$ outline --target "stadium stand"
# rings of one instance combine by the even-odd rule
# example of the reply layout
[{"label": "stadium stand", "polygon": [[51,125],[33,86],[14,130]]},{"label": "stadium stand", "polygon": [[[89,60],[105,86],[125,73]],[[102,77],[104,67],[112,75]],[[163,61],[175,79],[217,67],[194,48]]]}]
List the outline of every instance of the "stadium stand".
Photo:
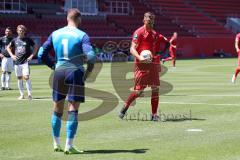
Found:
[{"label": "stadium stand", "polygon": [[[49,0],[28,0],[28,14],[12,14],[10,13],[0,14],[0,31],[3,31],[6,26],[9,26],[15,29],[18,24],[25,24],[28,29],[28,34],[36,36],[46,36],[50,34],[54,30],[61,27],[66,24],[66,20],[65,16],[66,16],[63,12],[62,5],[59,1]],[[124,31],[116,27],[113,23],[109,23],[106,18],[107,17],[100,15],[95,16],[83,16],[83,20],[84,22],[81,27],[86,32],[91,36],[118,36],[125,36]],[[56,15],[56,13],[60,13],[60,15]],[[97,25],[97,30],[96,28]]]},{"label": "stadium stand", "polygon": [[[219,23],[205,13],[200,10],[193,5],[192,6],[192,2],[180,0],[167,0],[169,1],[161,0],[150,0],[146,2],[144,2],[151,5],[153,9],[160,9],[163,15],[164,15],[170,18],[178,24],[183,27],[194,33],[199,37],[212,37],[219,36],[223,37],[228,36],[232,36],[232,33],[225,28],[224,29],[224,25]],[[214,4],[218,4],[218,1],[212,1],[209,3]],[[200,0],[196,0],[196,2],[200,2]],[[203,0],[204,2],[208,2],[209,1]]]},{"label": "stadium stand", "polygon": [[[4,27],[9,26],[14,28],[19,24],[24,24],[28,28],[28,32],[30,35],[39,36],[45,36],[49,35],[52,31],[57,29],[65,25],[66,23],[65,18],[66,20],[65,15],[57,16],[42,16],[41,18],[37,18],[33,15],[22,15],[22,14],[15,16],[17,15],[10,15],[12,14],[5,16],[1,17],[1,28],[6,28]],[[124,32],[123,32],[112,25],[107,23],[107,21],[103,18],[105,17],[97,16],[92,17],[84,16],[83,18],[84,24],[80,27],[91,35],[89,36],[120,36],[124,35]],[[97,25],[97,30],[96,28]]]},{"label": "stadium stand", "polygon": [[172,19],[167,16],[164,16],[160,14],[149,6],[145,5],[144,3],[140,3],[140,2],[136,0],[132,0],[130,1],[133,11],[132,15],[127,16],[121,15],[108,15],[109,21],[113,22],[119,27],[124,29],[128,34],[129,35],[131,35],[136,28],[141,26],[144,12],[148,11],[152,11],[153,12],[157,15],[156,18],[156,22],[155,26],[156,30],[160,32],[164,35],[166,36],[170,36],[173,32],[177,31],[178,32],[180,36],[195,36],[194,34],[183,28],[181,28],[181,26],[174,23],[173,23]]},{"label": "stadium stand", "polygon": [[[121,40],[129,40],[134,30],[142,25],[143,13],[150,10],[156,14],[155,29],[165,36],[169,38],[173,32],[178,32],[179,36],[179,47],[178,51],[181,55],[182,58],[197,57],[211,57],[215,49],[219,50],[222,49],[228,53],[235,53],[233,45],[234,39],[234,33],[224,27],[226,19],[228,16],[234,17],[239,16],[240,12],[239,10],[240,6],[239,0],[214,0],[210,1],[206,0],[103,0],[96,0],[96,4],[98,4],[98,11],[96,15],[83,15],[83,23],[81,28],[91,36],[93,41],[98,47],[102,47],[105,43],[110,41],[116,43],[116,47]],[[66,17],[65,10],[64,0],[21,0],[26,2],[28,7],[23,12],[13,11],[1,12],[1,3],[0,6],[0,33],[4,33],[5,26],[9,26],[13,28],[20,24],[26,25],[28,29],[28,33],[32,36],[36,37],[42,41],[54,30],[63,26],[66,24],[65,15]]]},{"label": "stadium stand", "polygon": [[[130,36],[136,28],[142,25],[142,16],[145,11],[153,11],[157,16],[155,28],[166,36],[170,36],[174,31],[178,32],[180,36],[189,37],[201,37],[232,36],[232,32],[224,28],[226,18],[230,15],[239,15],[240,13],[239,9],[240,5],[236,0],[220,0],[216,1],[198,0],[147,0],[149,1],[141,0],[142,1],[134,0],[114,0],[117,2],[130,2],[130,8],[129,15],[114,15],[108,14],[92,16],[84,16],[84,22],[82,28],[88,32],[92,36]],[[64,0],[26,0],[28,7],[28,14],[20,14],[16,16],[16,14],[0,14],[0,31],[2,31],[5,26],[9,26],[16,27],[17,24],[23,23],[28,27],[31,35],[42,36],[47,36],[51,31],[60,27],[65,24],[65,15],[63,15],[64,9],[63,11]],[[117,5],[121,5],[121,3],[116,3]],[[97,25],[98,29],[95,29]],[[56,15],[58,13],[61,15]]]},{"label": "stadium stand", "polygon": [[208,16],[225,25],[227,17],[239,17],[240,15],[240,9],[239,11],[240,5],[239,0],[219,0],[215,1],[201,0],[190,0],[189,3],[196,8],[207,15]]}]

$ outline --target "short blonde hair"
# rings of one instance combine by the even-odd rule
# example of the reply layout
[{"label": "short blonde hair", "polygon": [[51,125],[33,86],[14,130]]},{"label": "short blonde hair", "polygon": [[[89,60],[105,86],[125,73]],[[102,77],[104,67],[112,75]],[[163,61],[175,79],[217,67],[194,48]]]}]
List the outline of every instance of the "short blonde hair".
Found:
[{"label": "short blonde hair", "polygon": [[67,19],[70,20],[76,21],[77,19],[81,17],[81,14],[79,10],[75,8],[70,9],[68,10]]},{"label": "short blonde hair", "polygon": [[21,29],[25,31],[26,33],[27,29],[24,25],[18,25],[17,28],[17,30]]}]

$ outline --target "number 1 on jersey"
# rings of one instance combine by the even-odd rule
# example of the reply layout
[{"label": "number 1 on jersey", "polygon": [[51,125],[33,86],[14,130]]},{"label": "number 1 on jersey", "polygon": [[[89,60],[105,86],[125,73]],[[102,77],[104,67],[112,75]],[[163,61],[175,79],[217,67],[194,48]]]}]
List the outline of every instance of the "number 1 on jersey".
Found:
[{"label": "number 1 on jersey", "polygon": [[68,59],[66,60],[70,59],[68,57],[68,39],[62,39],[63,51],[63,52],[64,59]]}]

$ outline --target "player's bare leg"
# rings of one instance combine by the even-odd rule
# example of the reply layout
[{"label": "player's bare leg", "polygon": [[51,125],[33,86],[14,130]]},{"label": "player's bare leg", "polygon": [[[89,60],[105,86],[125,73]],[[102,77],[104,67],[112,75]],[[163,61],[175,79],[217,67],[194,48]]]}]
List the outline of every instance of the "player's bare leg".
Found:
[{"label": "player's bare leg", "polygon": [[129,96],[124,105],[119,114],[119,118],[123,119],[129,107],[134,100],[142,95],[143,95],[143,90],[136,90],[132,92]]},{"label": "player's bare leg", "polygon": [[21,76],[19,76],[17,77],[18,81],[18,87],[20,94],[21,95],[17,98],[20,100],[24,99],[24,95],[23,86],[23,77]]},{"label": "player's bare leg", "polygon": [[162,59],[163,64],[167,61],[172,61],[173,65],[174,68],[176,64],[176,58],[172,56],[169,57],[165,59]]},{"label": "player's bare leg", "polygon": [[232,83],[235,83],[236,81],[236,79],[240,71],[240,66],[236,68],[235,71],[234,75],[232,77]]},{"label": "player's bare leg", "polygon": [[154,86],[150,88],[152,89],[151,101],[152,111],[151,120],[154,121],[158,121],[159,117],[157,113],[158,109],[159,97],[159,88],[158,86]]},{"label": "player's bare leg", "polygon": [[173,67],[176,67],[176,59],[174,57],[172,63],[173,61]]},{"label": "player's bare leg", "polygon": [[6,75],[6,80],[5,78],[6,82],[5,88],[6,87],[5,89],[7,90],[11,90],[10,84],[11,78],[11,72],[7,72]]},{"label": "player's bare leg", "polygon": [[169,56],[171,57],[168,57],[162,60],[164,61],[164,62],[173,60],[173,57]]},{"label": "player's bare leg", "polygon": [[5,90],[5,89],[6,85],[5,87],[6,81],[6,71],[2,71],[1,80],[1,90]]},{"label": "player's bare leg", "polygon": [[28,99],[31,100],[32,100],[32,90],[31,83],[29,77],[29,75],[25,75],[27,76],[24,76],[24,78],[26,82],[26,87],[28,94]]}]

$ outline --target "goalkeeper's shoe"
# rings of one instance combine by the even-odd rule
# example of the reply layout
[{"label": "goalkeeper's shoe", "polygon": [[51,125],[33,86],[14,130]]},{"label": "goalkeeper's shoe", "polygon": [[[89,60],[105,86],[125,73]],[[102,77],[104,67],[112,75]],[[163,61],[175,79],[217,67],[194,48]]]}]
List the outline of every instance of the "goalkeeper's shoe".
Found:
[{"label": "goalkeeper's shoe", "polygon": [[64,154],[68,154],[66,155],[71,154],[80,154],[84,152],[85,151],[79,150],[75,149],[77,148],[72,147],[71,148],[64,151]]},{"label": "goalkeeper's shoe", "polygon": [[64,152],[64,151],[61,147],[60,145],[55,145],[54,148],[54,152]]},{"label": "goalkeeper's shoe", "polygon": [[124,106],[126,105],[124,105],[119,114],[119,118],[123,119],[128,109],[128,108]]}]

